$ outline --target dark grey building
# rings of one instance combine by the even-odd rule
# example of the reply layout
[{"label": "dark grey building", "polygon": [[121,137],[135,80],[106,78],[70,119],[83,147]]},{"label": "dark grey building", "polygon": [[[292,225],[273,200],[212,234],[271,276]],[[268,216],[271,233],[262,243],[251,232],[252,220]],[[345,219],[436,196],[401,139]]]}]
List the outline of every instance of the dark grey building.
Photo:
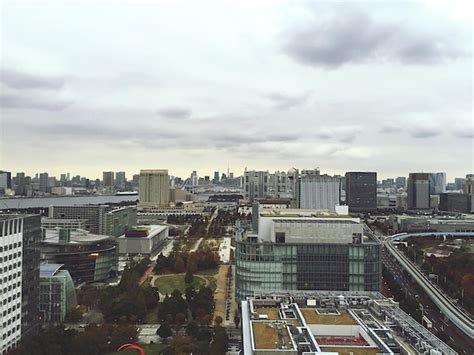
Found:
[{"label": "dark grey building", "polygon": [[39,273],[40,265],[40,255],[38,245],[41,239],[41,215],[25,215],[23,218],[23,243],[22,250],[23,254],[22,275],[22,325],[22,337],[28,336],[34,334],[38,331],[40,322],[39,315],[39,285],[40,277]]},{"label": "dark grey building", "polygon": [[455,193],[441,193],[440,196],[439,211],[455,212],[464,213],[470,213],[471,201],[471,196],[467,194]]},{"label": "dark grey building", "polygon": [[407,186],[407,210],[425,210],[430,209],[430,173],[410,173],[409,176]]},{"label": "dark grey building", "polygon": [[374,212],[377,211],[377,172],[346,172],[346,203],[349,208],[349,212],[354,213]]}]

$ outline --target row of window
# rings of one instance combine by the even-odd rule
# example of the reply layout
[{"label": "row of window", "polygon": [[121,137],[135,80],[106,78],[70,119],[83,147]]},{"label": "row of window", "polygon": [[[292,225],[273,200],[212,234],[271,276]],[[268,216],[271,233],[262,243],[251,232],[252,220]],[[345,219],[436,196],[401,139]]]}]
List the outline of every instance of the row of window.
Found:
[{"label": "row of window", "polygon": [[[18,281],[15,286],[15,283],[13,285],[9,285],[9,286],[4,288],[3,291],[3,293],[7,293],[7,292],[12,290],[16,285],[16,287],[20,287],[22,282]],[[2,292],[1,288],[0,291],[1,292]]]},{"label": "row of window", "polygon": [[[6,266],[3,268],[3,272],[11,271],[13,269],[17,267],[20,267],[21,266],[21,262],[19,261],[17,262],[16,262],[8,266]],[[0,273],[2,271],[1,267],[0,269]]]},{"label": "row of window", "polygon": [[20,325],[18,325],[13,329],[8,331],[7,333],[3,334],[3,340],[5,340],[8,336],[12,335],[15,331],[19,331],[20,327]]},{"label": "row of window", "polygon": [[[10,281],[14,278],[18,276],[21,276],[21,272],[19,271],[20,272],[13,273],[9,275],[4,277],[3,280],[4,283],[8,281]],[[0,278],[0,282],[1,284],[1,280]]]},{"label": "row of window", "polygon": [[19,320],[21,315],[22,314],[18,314],[14,317],[13,317],[6,322],[3,322],[3,328],[7,327],[7,325],[9,325],[16,320]]},{"label": "row of window", "polygon": [[3,299],[3,305],[7,305],[5,304],[12,302],[13,299],[14,301],[17,297],[20,298],[21,296],[21,292],[16,293],[18,294],[14,294],[14,295],[7,298]]},{"label": "row of window", "polygon": [[16,303],[18,304],[13,304],[8,310],[4,310],[3,313],[3,317],[5,317],[9,314],[10,314],[17,309],[19,309],[21,305],[19,304],[21,303]]},{"label": "row of window", "polygon": [[22,252],[16,252],[14,253],[4,257],[0,257],[0,263],[5,262],[3,261],[7,262],[6,261],[14,259],[14,258],[21,257]]},{"label": "row of window", "polygon": [[1,252],[14,249],[14,248],[21,247],[22,243],[20,242],[16,242],[8,245],[0,246],[0,252]]}]

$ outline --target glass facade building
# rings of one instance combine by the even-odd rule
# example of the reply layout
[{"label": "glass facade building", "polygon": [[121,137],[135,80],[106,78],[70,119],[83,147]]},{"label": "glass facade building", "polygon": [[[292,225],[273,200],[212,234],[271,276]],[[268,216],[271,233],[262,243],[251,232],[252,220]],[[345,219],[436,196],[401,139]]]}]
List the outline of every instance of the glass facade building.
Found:
[{"label": "glass facade building", "polygon": [[280,290],[330,290],[353,291],[379,291],[381,286],[380,246],[377,242],[360,244],[289,244],[236,242],[236,296],[241,300],[248,296],[252,296],[255,291]]},{"label": "glass facade building", "polygon": [[59,269],[64,265],[52,264],[43,264],[40,268],[39,308],[41,320],[46,323],[51,322],[55,323],[64,321],[67,313],[77,305],[76,295],[73,281],[68,271]]}]

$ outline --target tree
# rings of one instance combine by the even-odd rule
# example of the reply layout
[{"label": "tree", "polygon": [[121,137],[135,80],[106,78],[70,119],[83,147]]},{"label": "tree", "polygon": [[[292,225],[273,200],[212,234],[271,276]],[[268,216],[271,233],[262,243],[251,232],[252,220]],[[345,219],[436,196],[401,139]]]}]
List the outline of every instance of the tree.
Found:
[{"label": "tree", "polygon": [[190,321],[192,322],[189,322],[186,328],[186,334],[193,337],[194,338],[196,338],[198,334],[199,328],[198,324],[194,321]]},{"label": "tree", "polygon": [[185,271],[185,264],[183,259],[181,256],[177,256],[175,260],[174,269],[176,273],[181,273]]},{"label": "tree", "polygon": [[211,345],[210,354],[213,355],[225,354],[227,350],[229,341],[227,333],[224,328],[220,326],[216,326],[215,328],[214,326],[214,334],[213,341]]},{"label": "tree", "polygon": [[172,331],[171,328],[167,322],[165,322],[161,324],[160,329],[159,327],[156,333],[158,335],[165,340],[172,335]]},{"label": "tree", "polygon": [[216,316],[214,322],[216,326],[221,326],[221,325],[223,322],[223,320],[221,316]]},{"label": "tree", "polygon": [[188,269],[186,272],[184,279],[184,282],[189,285],[190,283],[191,285],[194,279],[194,277],[191,271]]}]

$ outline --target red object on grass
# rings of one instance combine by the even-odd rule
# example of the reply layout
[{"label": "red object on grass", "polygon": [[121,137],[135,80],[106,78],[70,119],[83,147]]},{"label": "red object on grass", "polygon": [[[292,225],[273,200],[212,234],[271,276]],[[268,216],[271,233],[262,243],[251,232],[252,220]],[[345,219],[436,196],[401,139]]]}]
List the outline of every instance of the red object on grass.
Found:
[{"label": "red object on grass", "polygon": [[139,345],[135,344],[124,344],[118,349],[119,353],[121,351],[131,350],[129,349],[137,350],[139,355],[145,355],[145,352]]}]

